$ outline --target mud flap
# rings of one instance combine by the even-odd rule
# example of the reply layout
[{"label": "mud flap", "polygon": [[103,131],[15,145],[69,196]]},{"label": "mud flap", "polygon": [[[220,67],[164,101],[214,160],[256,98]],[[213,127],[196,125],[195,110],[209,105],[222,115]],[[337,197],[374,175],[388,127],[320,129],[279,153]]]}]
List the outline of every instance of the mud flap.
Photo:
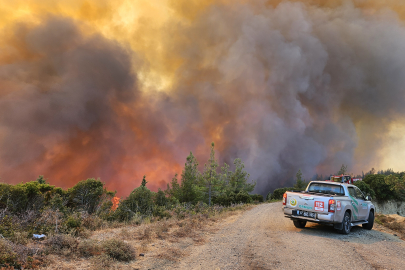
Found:
[{"label": "mud flap", "polygon": [[334,225],[334,229],[342,230],[343,228],[343,223],[335,223]]}]

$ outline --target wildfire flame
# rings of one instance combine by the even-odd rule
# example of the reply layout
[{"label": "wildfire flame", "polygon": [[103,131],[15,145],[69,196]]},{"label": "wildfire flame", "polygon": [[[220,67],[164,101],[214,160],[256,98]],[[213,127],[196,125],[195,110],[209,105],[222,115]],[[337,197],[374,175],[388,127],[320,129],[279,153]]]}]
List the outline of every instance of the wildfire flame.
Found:
[{"label": "wildfire flame", "polygon": [[120,198],[118,197],[114,197],[112,200],[113,205],[111,209],[114,210],[116,210],[118,207],[120,202]]}]

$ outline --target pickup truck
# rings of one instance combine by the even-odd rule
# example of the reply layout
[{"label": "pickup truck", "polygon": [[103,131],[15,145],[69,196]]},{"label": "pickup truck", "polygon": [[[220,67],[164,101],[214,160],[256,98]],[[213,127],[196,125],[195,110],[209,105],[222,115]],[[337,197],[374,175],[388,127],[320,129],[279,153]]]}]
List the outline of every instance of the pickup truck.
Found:
[{"label": "pickup truck", "polygon": [[349,234],[352,226],[361,225],[366,229],[371,230],[373,226],[375,209],[370,197],[363,194],[360,189],[353,185],[349,184],[320,181],[311,181],[308,185],[305,191],[288,191],[283,194],[283,208],[285,217],[292,219],[294,225],[298,228],[304,228],[307,222],[312,222],[331,225],[342,234]]}]

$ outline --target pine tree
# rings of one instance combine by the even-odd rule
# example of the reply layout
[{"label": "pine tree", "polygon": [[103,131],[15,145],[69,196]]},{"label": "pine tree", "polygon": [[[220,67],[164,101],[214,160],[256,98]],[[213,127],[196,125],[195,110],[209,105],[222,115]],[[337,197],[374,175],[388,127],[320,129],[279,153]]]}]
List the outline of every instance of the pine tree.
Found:
[{"label": "pine tree", "polygon": [[302,179],[302,173],[300,169],[299,169],[297,173],[296,174],[296,183],[294,185],[294,189],[300,190],[304,190],[305,189],[307,185],[306,181]]},{"label": "pine tree", "polygon": [[218,184],[218,178],[217,171],[218,163],[216,159],[215,160],[214,142],[212,142],[211,147],[210,157],[208,161],[208,164],[205,164],[205,166],[203,178],[208,188],[208,202],[209,206],[211,205],[212,191],[214,185]]},{"label": "pine tree", "polygon": [[141,185],[142,187],[146,187],[146,183],[147,183],[146,179],[146,175],[144,175],[143,178]]},{"label": "pine tree", "polygon": [[180,199],[179,197],[180,202],[190,202],[195,203],[202,200],[203,194],[203,188],[201,187],[199,182],[201,177],[198,168],[198,163],[196,159],[190,151],[190,155],[187,158],[183,172],[182,171],[181,186],[182,195]]},{"label": "pine tree", "polygon": [[40,184],[46,184],[47,183],[46,180],[43,175],[39,175],[37,179],[35,180]]},{"label": "pine tree", "polygon": [[250,176],[244,169],[244,164],[241,160],[241,159],[238,158],[234,160],[235,170],[230,176],[230,184],[232,188],[235,193],[244,192],[252,192],[256,184],[257,183],[248,183],[248,180]]},{"label": "pine tree", "polygon": [[346,174],[347,170],[347,165],[342,164],[341,168],[340,169],[337,174],[338,175],[342,175]]}]

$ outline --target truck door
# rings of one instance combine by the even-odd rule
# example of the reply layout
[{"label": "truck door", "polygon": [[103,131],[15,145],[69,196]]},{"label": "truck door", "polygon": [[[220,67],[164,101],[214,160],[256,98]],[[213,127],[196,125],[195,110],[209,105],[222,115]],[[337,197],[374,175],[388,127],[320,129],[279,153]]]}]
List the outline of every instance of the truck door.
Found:
[{"label": "truck door", "polygon": [[356,194],[356,198],[359,204],[358,208],[359,212],[359,220],[367,220],[368,218],[368,205],[366,201],[365,202],[365,197],[364,195],[359,188],[355,187],[354,187]]},{"label": "truck door", "polygon": [[352,211],[352,220],[355,221],[361,220],[359,216],[359,209],[361,208],[361,204],[359,202],[357,198],[356,192],[354,188],[355,187],[348,187],[349,197],[351,199]]}]

